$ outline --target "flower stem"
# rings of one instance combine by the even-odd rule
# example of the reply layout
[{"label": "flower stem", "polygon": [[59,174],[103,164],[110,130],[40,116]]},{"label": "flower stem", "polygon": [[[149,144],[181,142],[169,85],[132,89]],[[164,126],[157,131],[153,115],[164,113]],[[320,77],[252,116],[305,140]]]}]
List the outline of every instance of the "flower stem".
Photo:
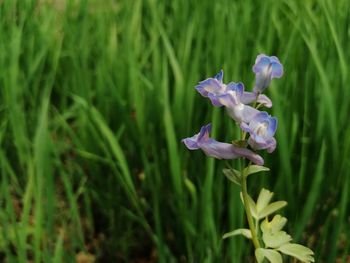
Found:
[{"label": "flower stem", "polygon": [[252,235],[252,241],[254,245],[255,249],[260,248],[260,244],[257,236],[257,232],[256,231],[254,222],[252,217],[251,210],[249,203],[249,199],[247,189],[247,177],[244,173],[244,160],[242,160],[242,185],[242,192],[245,210],[249,227]]},{"label": "flower stem", "polygon": [[[247,176],[244,172],[244,158],[242,158],[241,161],[241,176],[242,180],[241,181],[242,191],[244,206],[247,218],[248,223],[251,233],[252,237],[252,241],[254,245],[255,249],[261,248],[257,233],[258,227],[258,220],[254,223],[251,212],[251,210],[249,202],[249,197],[247,189]],[[256,98],[253,105],[253,108],[256,108],[257,104],[257,100],[260,93],[256,93]],[[243,132],[241,136],[242,140],[246,139],[247,132]],[[251,163],[250,161],[248,167]]]}]

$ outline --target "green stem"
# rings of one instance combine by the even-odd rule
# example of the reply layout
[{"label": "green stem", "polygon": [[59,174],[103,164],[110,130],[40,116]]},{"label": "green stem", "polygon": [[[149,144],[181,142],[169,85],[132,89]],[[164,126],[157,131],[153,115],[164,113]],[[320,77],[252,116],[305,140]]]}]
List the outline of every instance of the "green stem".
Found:
[{"label": "green stem", "polygon": [[[254,245],[255,249],[260,248],[260,244],[258,239],[257,234],[251,212],[251,209],[249,205],[249,201],[247,187],[247,177],[244,173],[244,165],[242,165],[242,192],[245,210],[249,227],[252,235],[252,241]],[[242,164],[244,164],[244,161],[242,161]]]},{"label": "green stem", "polygon": [[[244,206],[247,218],[248,223],[251,233],[252,237],[252,241],[254,245],[255,249],[261,248],[257,233],[258,227],[258,220],[255,225],[251,212],[251,209],[249,203],[249,197],[247,189],[247,176],[244,172],[244,160],[242,157],[241,168],[241,173],[242,179],[241,183],[242,187],[242,191]],[[241,139],[245,141],[247,133],[243,132],[241,135]],[[256,108],[258,96],[259,96],[259,93],[258,93],[254,102],[253,107]],[[251,164],[250,162],[248,166]]]}]

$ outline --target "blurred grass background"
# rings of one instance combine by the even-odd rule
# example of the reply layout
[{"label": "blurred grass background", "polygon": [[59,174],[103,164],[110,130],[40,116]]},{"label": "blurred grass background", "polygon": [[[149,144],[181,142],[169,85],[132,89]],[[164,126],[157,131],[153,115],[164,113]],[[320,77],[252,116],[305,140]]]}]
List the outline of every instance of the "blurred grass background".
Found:
[{"label": "blurred grass background", "polygon": [[238,189],[221,174],[226,162],[206,158],[201,151],[190,152],[180,143],[180,139],[195,134],[201,126],[213,122],[213,136],[219,140],[231,140],[238,135],[238,129],[222,109],[215,109],[193,89],[197,82],[215,74],[223,67],[226,81],[243,81],[247,89],[251,89],[255,79],[251,69],[257,54],[278,55],[285,68],[284,78],[274,81],[266,93],[275,102],[271,112],[279,118],[277,151],[264,157],[272,172],[250,177],[250,194],[255,197],[262,186],[274,191],[276,199],[289,201],[283,212],[289,220],[287,226],[295,241],[307,245],[315,251],[317,262],[349,262],[350,230],[349,203],[350,135],[349,114],[350,4],[349,0],[242,1],[178,0],[174,1],[138,0],[66,0],[1,0],[0,5],[0,254],[1,262],[72,262],[84,260],[99,262],[249,262],[253,247],[240,237],[222,241],[222,234],[246,224]]}]

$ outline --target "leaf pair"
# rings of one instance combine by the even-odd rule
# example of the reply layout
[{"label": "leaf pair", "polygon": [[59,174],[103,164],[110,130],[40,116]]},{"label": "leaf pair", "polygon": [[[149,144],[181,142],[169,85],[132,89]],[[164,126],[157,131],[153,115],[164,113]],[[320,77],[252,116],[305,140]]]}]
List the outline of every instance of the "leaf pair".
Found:
[{"label": "leaf pair", "polygon": [[[252,216],[257,220],[263,219],[264,218],[282,208],[287,205],[287,202],[283,201],[277,201],[270,204],[270,202],[273,196],[273,193],[263,188],[260,192],[256,204],[250,196],[248,196],[249,208],[250,206]],[[244,204],[243,198],[241,192],[241,199]]]}]

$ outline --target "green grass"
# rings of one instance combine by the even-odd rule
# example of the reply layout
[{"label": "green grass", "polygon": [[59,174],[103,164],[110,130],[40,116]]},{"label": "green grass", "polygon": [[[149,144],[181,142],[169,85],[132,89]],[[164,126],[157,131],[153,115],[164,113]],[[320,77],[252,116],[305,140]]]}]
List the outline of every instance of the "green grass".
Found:
[{"label": "green grass", "polygon": [[162,262],[246,262],[252,253],[252,245],[239,238],[221,240],[223,234],[246,224],[238,188],[227,180],[221,172],[225,162],[206,158],[201,151],[190,152],[180,143],[181,138],[192,136],[204,124],[212,121],[214,138],[229,141],[238,136],[238,129],[222,109],[215,109],[193,89],[197,82],[215,74],[223,67],[226,81],[242,81],[250,90],[255,79],[251,68],[258,53],[278,55],[285,67],[285,77],[274,81],[267,93],[274,101],[272,113],[278,117],[277,149],[272,155],[265,155],[265,161],[271,172],[249,178],[250,192],[255,197],[262,186],[275,192],[276,199],[289,201],[284,213],[289,220],[288,230],[298,242],[307,245],[315,251],[316,262],[347,262],[350,251],[349,199],[350,175],[349,75],[350,47],[350,2],[346,0],[294,1],[237,1],[225,0],[213,1],[99,0],[63,1],[3,0],[0,6],[0,262],[73,262],[77,252],[91,253],[100,262],[132,262],[137,259]]}]

